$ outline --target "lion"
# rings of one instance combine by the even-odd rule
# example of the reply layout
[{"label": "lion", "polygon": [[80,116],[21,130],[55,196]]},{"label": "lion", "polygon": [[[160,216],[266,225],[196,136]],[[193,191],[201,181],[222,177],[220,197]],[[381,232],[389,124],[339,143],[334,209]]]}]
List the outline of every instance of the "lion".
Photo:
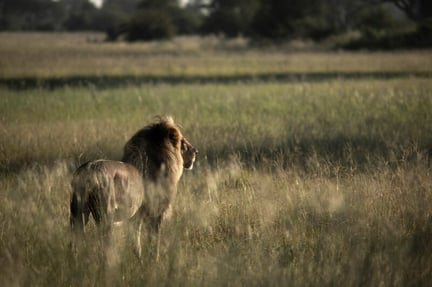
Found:
[{"label": "lion", "polygon": [[147,229],[150,243],[155,244],[156,258],[157,260],[159,256],[160,226],[165,215],[170,211],[171,203],[177,192],[177,186],[184,169],[192,169],[198,152],[196,148],[189,143],[171,117],[160,117],[158,121],[145,127],[137,132],[124,146],[124,154],[121,161],[106,160],[102,159],[86,162],[75,171],[72,181],[72,194],[70,204],[70,225],[75,234],[83,234],[91,213],[97,225],[101,227],[103,233],[108,241],[112,225],[124,222],[132,222],[136,232],[135,247],[137,254],[141,258],[141,230],[144,225]]}]

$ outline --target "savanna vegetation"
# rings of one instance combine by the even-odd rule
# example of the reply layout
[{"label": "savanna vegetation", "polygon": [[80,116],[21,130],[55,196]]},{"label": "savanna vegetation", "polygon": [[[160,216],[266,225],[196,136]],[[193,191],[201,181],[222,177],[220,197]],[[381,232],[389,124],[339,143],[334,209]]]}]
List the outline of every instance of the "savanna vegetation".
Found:
[{"label": "savanna vegetation", "polygon": [[[92,41],[98,34],[24,34],[2,33],[0,39],[0,285],[5,286],[185,286],[428,286],[432,279],[432,179],[431,175],[432,131],[432,55],[431,51],[367,52],[293,52],[293,47],[247,49],[242,42],[192,38],[130,45]],[[127,230],[116,229],[118,262],[116,267],[107,271],[102,258],[98,234],[92,224],[76,257],[70,254],[69,206],[71,173],[80,163],[97,158],[119,159],[124,145],[134,132],[152,120],[156,114],[171,114],[182,127],[185,134],[200,152],[195,168],[182,176],[171,220],[163,225],[160,261],[138,260],[129,247]],[[23,45],[30,38],[36,45]]]},{"label": "savanna vegetation", "polygon": [[322,43],[331,44],[331,49],[377,49],[424,48],[432,46],[432,9],[431,2],[427,0],[311,0],[307,1],[293,0],[131,0],[0,0],[0,31],[104,31],[108,41],[126,40],[130,42],[172,38],[179,35],[217,35],[230,38],[243,37],[250,39],[252,44],[260,46],[272,43],[282,43],[299,39]]}]

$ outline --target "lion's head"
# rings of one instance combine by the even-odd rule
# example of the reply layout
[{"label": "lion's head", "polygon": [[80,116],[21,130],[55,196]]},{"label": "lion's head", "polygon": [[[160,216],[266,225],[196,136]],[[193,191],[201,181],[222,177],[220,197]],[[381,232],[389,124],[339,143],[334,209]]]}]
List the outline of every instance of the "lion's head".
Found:
[{"label": "lion's head", "polygon": [[198,150],[192,145],[190,144],[186,138],[183,138],[181,142],[181,150],[183,161],[183,167],[188,170],[191,170],[196,159],[197,153],[198,155]]}]

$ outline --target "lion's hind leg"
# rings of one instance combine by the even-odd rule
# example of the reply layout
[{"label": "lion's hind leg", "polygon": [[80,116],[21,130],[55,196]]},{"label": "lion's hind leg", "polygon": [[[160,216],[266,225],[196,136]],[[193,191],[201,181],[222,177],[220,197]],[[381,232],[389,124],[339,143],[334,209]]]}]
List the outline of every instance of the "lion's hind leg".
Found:
[{"label": "lion's hind leg", "polygon": [[72,236],[71,240],[69,244],[69,249],[71,253],[71,258],[75,258],[76,261],[77,252],[80,248],[77,247],[84,243],[85,226],[89,220],[90,211],[88,207],[86,200],[81,197],[80,193],[75,190],[74,191],[71,198],[70,207],[70,227],[72,232]]},{"label": "lion's hind leg", "polygon": [[90,212],[87,200],[75,191],[72,195],[70,206],[70,224],[72,231],[76,234],[83,234],[85,231],[85,226],[89,219]]}]

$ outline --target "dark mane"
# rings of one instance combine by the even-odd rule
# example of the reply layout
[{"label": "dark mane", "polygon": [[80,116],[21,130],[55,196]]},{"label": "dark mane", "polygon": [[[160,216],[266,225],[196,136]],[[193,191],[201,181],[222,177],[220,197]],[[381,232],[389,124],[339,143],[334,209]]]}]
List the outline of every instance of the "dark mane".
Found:
[{"label": "dark mane", "polygon": [[159,117],[157,121],[147,126],[140,130],[128,141],[124,147],[124,152],[122,161],[131,164],[141,171],[145,177],[155,181],[160,174],[161,168],[170,168],[177,165],[173,164],[173,162],[182,161],[180,150],[182,135],[178,128],[171,117]]}]

